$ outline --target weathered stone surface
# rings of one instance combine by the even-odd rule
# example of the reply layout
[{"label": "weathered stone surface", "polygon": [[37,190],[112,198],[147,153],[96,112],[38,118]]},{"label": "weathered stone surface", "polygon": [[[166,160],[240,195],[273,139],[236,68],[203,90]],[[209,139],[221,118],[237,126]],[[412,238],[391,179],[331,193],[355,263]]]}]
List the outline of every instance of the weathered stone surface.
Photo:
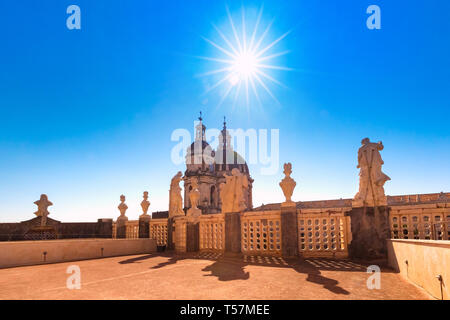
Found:
[{"label": "weathered stone surface", "polygon": [[290,163],[285,163],[284,166],[284,172],[285,176],[281,182],[279,183],[280,187],[281,187],[286,199],[287,200],[280,205],[283,206],[291,206],[292,204],[296,205],[295,204],[291,199],[296,184],[295,180],[290,177],[290,176],[292,172],[292,164]]},{"label": "weathered stone surface", "polygon": [[[100,219],[96,222],[63,223],[59,221],[49,218],[47,218],[46,227],[50,227],[58,239],[89,238],[112,238],[112,219]],[[0,241],[17,241],[30,239],[31,236],[30,231],[36,230],[41,227],[42,217],[37,217],[30,220],[19,223],[0,223]],[[42,233],[49,232],[49,230],[42,230]],[[37,236],[36,232],[34,232],[34,236]]]},{"label": "weathered stone surface", "polygon": [[296,208],[294,202],[294,206],[286,207],[288,206],[281,206],[281,228],[282,242],[281,240],[282,248],[282,253],[283,257],[292,257],[298,255],[298,236],[297,215]]},{"label": "weathered stone surface", "polygon": [[353,200],[352,207],[366,207],[387,206],[387,199],[384,190],[384,185],[386,181],[391,180],[388,176],[382,172],[382,166],[384,162],[381,157],[380,152],[384,147],[381,141],[377,143],[372,143],[368,138],[362,139],[362,145],[358,151],[358,163],[357,168],[360,168],[360,173],[359,190]]},{"label": "weathered stone surface", "polygon": [[389,221],[389,207],[365,207],[363,208],[353,208],[349,213],[351,220],[352,241],[349,246],[349,254],[351,258],[374,260],[375,259],[387,259],[387,251],[386,240],[390,238]]},{"label": "weathered stone surface", "polygon": [[189,252],[195,252],[199,250],[199,223],[194,223],[188,222],[186,226],[186,251]]},{"label": "weathered stone surface", "polygon": [[236,168],[233,168],[231,177],[225,173],[224,176],[226,181],[224,185],[223,183],[220,188],[220,193],[222,208],[222,213],[231,212],[239,212],[245,210],[247,207],[244,195],[245,195],[249,186],[249,182],[247,176],[243,174]]},{"label": "weathered stone surface", "polygon": [[150,235],[149,228],[151,217],[147,214],[143,215],[142,214],[139,218],[139,238],[149,238]]},{"label": "weathered stone surface", "polygon": [[143,193],[143,199],[144,199],[141,203],[141,207],[143,211],[143,214],[140,216],[148,216],[148,214],[147,214],[150,204],[150,202],[148,200],[148,193],[149,192],[145,191]]},{"label": "weathered stone surface", "polygon": [[179,184],[182,179],[182,174],[180,170],[172,179],[171,182],[169,194],[169,217],[179,216],[184,215],[183,207],[182,202],[183,200],[181,194],[181,188]]},{"label": "weathered stone surface", "polygon": [[239,212],[230,212],[225,214],[225,251],[232,253],[241,253],[241,221]]},{"label": "weathered stone surface", "polygon": [[48,210],[48,207],[53,205],[53,203],[49,201],[47,195],[45,194],[41,194],[40,199],[40,200],[33,202],[38,206],[38,210],[34,213],[39,217],[42,217],[41,222],[41,226],[46,226],[47,222],[47,216],[50,214]]},{"label": "weathered stone surface", "polygon": [[120,215],[117,219],[117,223],[119,223],[119,221],[123,222],[128,220],[128,219],[125,214],[128,207],[125,203],[126,198],[124,197],[126,196],[122,195],[120,197],[120,201],[121,201],[118,207],[119,211],[120,211]]},{"label": "weathered stone surface", "polygon": [[201,216],[202,212],[198,207],[198,201],[200,196],[200,192],[198,189],[198,183],[196,179],[192,179],[192,189],[190,193],[189,192],[189,196],[191,203],[191,208],[189,208],[187,212],[187,216],[190,218],[196,218],[200,216]]},{"label": "weathered stone surface", "polygon": [[174,217],[170,217],[172,218],[168,218],[167,235],[168,233],[167,244],[167,249],[170,250],[174,250],[175,248],[174,237],[175,239],[175,224]]}]

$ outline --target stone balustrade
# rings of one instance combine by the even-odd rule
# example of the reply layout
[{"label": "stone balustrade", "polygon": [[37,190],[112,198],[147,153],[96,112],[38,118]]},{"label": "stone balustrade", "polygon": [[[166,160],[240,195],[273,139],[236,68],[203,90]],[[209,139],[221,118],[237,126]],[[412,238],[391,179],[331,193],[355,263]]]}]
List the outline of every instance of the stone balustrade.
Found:
[{"label": "stone balustrade", "polygon": [[150,222],[150,238],[156,240],[158,246],[160,246],[167,245],[168,241],[168,219],[162,218],[164,219],[152,219]]},{"label": "stone balustrade", "polygon": [[246,212],[242,214],[241,221],[241,252],[247,255],[269,255],[280,256],[282,243],[281,232],[281,212],[277,210],[272,211]]},{"label": "stone balustrade", "polygon": [[224,218],[222,214],[211,214],[201,216],[200,220],[199,229],[199,233],[200,251],[224,251],[225,247],[225,223]]},{"label": "stone balustrade", "polygon": [[390,219],[391,239],[397,239],[447,240],[450,239],[450,232],[449,228],[450,220],[450,203],[434,203],[430,204],[391,206]]}]

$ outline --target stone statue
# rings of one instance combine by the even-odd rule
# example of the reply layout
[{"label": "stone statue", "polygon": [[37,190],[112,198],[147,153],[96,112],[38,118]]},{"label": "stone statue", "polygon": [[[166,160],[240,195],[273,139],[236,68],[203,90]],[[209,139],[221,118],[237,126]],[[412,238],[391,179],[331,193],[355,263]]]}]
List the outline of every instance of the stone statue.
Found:
[{"label": "stone statue", "polygon": [[128,219],[125,215],[126,211],[128,208],[128,207],[125,203],[126,198],[125,197],[124,195],[121,195],[120,198],[121,203],[119,204],[118,208],[120,212],[120,215],[117,220],[119,221],[120,220],[127,221]]},{"label": "stone statue", "polygon": [[292,172],[292,164],[290,163],[285,163],[284,166],[284,172],[285,176],[281,182],[279,184],[282,189],[283,192],[286,199],[286,201],[281,206],[294,205],[296,204],[291,199],[296,184],[295,180],[290,177],[290,176]]},{"label": "stone statue", "polygon": [[34,202],[38,207],[38,209],[34,214],[39,217],[42,217],[41,222],[41,226],[46,226],[47,220],[47,216],[50,214],[48,210],[48,207],[53,205],[53,203],[49,201],[47,195],[45,194],[41,194],[40,199],[40,200]]},{"label": "stone statue", "polygon": [[143,194],[143,199],[144,199],[141,203],[141,207],[143,211],[143,214],[140,216],[148,216],[148,214],[147,214],[150,204],[150,202],[148,200],[148,191],[144,191]]},{"label": "stone statue", "polygon": [[246,209],[247,207],[245,199],[246,192],[249,186],[247,176],[242,174],[237,168],[233,168],[231,176],[224,174],[225,179],[225,183],[220,187],[220,194],[222,205],[222,213],[231,212],[240,212]]},{"label": "stone statue", "polygon": [[369,138],[362,139],[362,145],[358,151],[358,163],[357,168],[360,168],[359,178],[359,191],[355,196],[352,203],[352,207],[362,207],[369,206],[367,207],[387,206],[387,199],[384,192],[384,185],[386,181],[391,180],[388,176],[382,172],[382,166],[384,163],[381,157],[380,152],[384,147],[381,141],[377,143],[370,142]]},{"label": "stone statue", "polygon": [[171,182],[169,194],[169,217],[184,215],[184,212],[182,206],[182,199],[181,192],[182,190],[179,184],[182,179],[182,174],[180,170],[172,179]]},{"label": "stone statue", "polygon": [[200,192],[198,189],[198,184],[197,179],[193,179],[192,182],[192,189],[189,194],[189,198],[191,203],[191,208],[188,209],[187,216],[192,217],[197,217],[201,215],[202,213],[201,209],[198,208],[198,201],[200,197]]}]

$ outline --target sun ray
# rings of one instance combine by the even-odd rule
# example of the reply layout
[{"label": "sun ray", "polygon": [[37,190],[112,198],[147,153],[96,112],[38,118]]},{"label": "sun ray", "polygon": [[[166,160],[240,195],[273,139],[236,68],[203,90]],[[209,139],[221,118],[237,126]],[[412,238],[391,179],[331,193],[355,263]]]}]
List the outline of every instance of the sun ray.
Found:
[{"label": "sun ray", "polygon": [[287,71],[291,71],[295,70],[293,68],[278,66],[272,65],[260,64],[256,64],[256,67],[266,69],[282,70]]},{"label": "sun ray", "polygon": [[235,95],[233,104],[232,109],[232,111],[234,111],[238,96],[239,96],[241,86],[241,82],[239,82],[238,85]]},{"label": "sun ray", "polygon": [[240,53],[237,50],[229,40],[215,24],[212,24],[215,29],[219,34],[221,37],[225,42],[232,50],[236,56]]},{"label": "sun ray", "polygon": [[200,74],[196,75],[199,77],[202,77],[216,74],[221,73],[228,71],[229,71],[233,68],[231,67],[223,67],[225,68],[217,69]]},{"label": "sun ray", "polygon": [[257,74],[255,74],[255,78],[257,79],[260,84],[273,99],[279,104],[280,104],[278,100],[273,94],[271,91],[260,78]]},{"label": "sun ray", "polygon": [[234,60],[229,60],[217,58],[210,57],[196,56],[196,58],[204,60],[212,61],[217,62],[229,64],[233,64],[234,62]]},{"label": "sun ray", "polygon": [[276,57],[282,56],[287,54],[290,53],[290,50],[286,50],[286,51],[281,52],[266,56],[257,59],[257,62],[260,62],[272,59]]},{"label": "sun ray", "polygon": [[253,78],[252,76],[250,79],[250,82],[255,96],[260,106],[262,105],[262,104],[257,91]]},{"label": "sun ray", "polygon": [[291,31],[286,32],[271,43],[267,38],[275,20],[273,18],[263,29],[262,25],[263,5],[261,5],[256,17],[256,21],[253,27],[249,28],[247,25],[246,8],[241,6],[241,18],[242,25],[237,28],[228,6],[226,6],[227,17],[229,23],[230,33],[225,32],[214,24],[211,24],[220,37],[219,42],[215,42],[204,37],[203,39],[226,56],[217,58],[207,57],[198,57],[202,59],[217,63],[217,67],[201,74],[198,76],[214,76],[216,81],[212,86],[207,89],[205,93],[212,91],[222,85],[228,84],[225,90],[221,90],[222,94],[217,108],[223,104],[226,99],[231,99],[233,111],[238,102],[245,101],[248,111],[251,101],[253,104],[253,97],[249,97],[254,95],[258,103],[262,106],[261,96],[259,90],[266,91],[269,96],[280,106],[280,103],[268,85],[276,84],[284,88],[287,88],[279,79],[275,78],[273,70],[290,71],[294,69],[276,64],[274,59],[288,54],[290,51],[269,52],[273,48],[288,35]]},{"label": "sun ray", "polygon": [[217,110],[223,103],[231,91],[233,87],[233,85],[229,84],[228,88],[216,107]]},{"label": "sun ray", "polygon": [[289,31],[284,34],[270,44],[262,50],[257,53],[256,56],[257,58],[263,54],[268,50],[274,46],[276,44],[287,36],[291,31],[290,29]]},{"label": "sun ray", "polygon": [[256,21],[254,30],[252,34],[251,39],[249,46],[249,50],[252,51],[253,49],[253,45],[257,31],[259,25],[263,10],[263,6],[262,4]]},{"label": "sun ray", "polygon": [[248,107],[249,103],[249,80],[248,78],[249,77],[245,78],[245,87],[246,93],[245,91],[246,95],[246,103]]},{"label": "sun ray", "polygon": [[274,18],[268,25],[263,33],[257,42],[254,48],[253,49],[252,53],[255,54],[257,51],[262,42],[269,31],[274,21]]},{"label": "sun ray", "polygon": [[229,56],[234,59],[236,58],[236,56],[227,50],[221,47],[212,41],[204,37],[202,37],[203,39],[221,51]]},{"label": "sun ray", "polygon": [[261,70],[258,70],[257,68],[256,72],[264,77],[269,80],[285,88],[287,88],[284,84],[275,79],[266,73]]},{"label": "sun ray", "polygon": [[243,5],[242,7],[242,34],[243,42],[242,40],[243,46],[243,51],[244,53],[247,52],[247,47],[246,34],[246,30],[245,25],[246,27],[245,20],[245,10]]},{"label": "sun ray", "polygon": [[212,86],[207,89],[204,94],[205,94],[213,90],[219,86],[219,85],[228,80],[229,80],[229,77],[230,79],[232,75],[231,73],[229,74],[217,82]]},{"label": "sun ray", "polygon": [[233,33],[235,37],[235,39],[238,45],[239,51],[242,52],[242,49],[238,34],[237,33],[236,29],[234,25],[234,23],[232,19],[231,14],[229,10],[228,5],[226,8],[231,27],[232,27]]}]

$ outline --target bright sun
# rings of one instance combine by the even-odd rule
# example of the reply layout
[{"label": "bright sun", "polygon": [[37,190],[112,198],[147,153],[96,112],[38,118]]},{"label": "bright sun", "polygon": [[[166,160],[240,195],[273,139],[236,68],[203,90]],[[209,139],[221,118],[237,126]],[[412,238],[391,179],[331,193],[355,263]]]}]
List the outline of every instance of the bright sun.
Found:
[{"label": "bright sun", "polygon": [[253,77],[258,67],[257,59],[255,55],[250,52],[245,52],[238,55],[235,59],[233,65],[232,63],[231,71],[234,75],[238,77],[238,80],[244,80],[249,77]]},{"label": "bright sun", "polygon": [[241,30],[238,31],[227,6],[228,17],[231,28],[231,37],[225,35],[220,29],[213,25],[223,41],[223,44],[218,44],[206,38],[203,39],[220,51],[224,57],[217,58],[211,57],[200,57],[203,59],[219,63],[220,67],[205,73],[201,76],[207,76],[220,74],[224,75],[214,85],[210,86],[206,92],[211,91],[222,85],[227,86],[222,95],[219,105],[229,96],[233,93],[234,97],[234,105],[241,93],[245,95],[248,107],[250,91],[252,91],[257,100],[261,103],[257,87],[262,87],[277,103],[278,101],[266,83],[268,81],[283,86],[285,86],[269,74],[268,70],[292,70],[292,69],[269,63],[268,61],[288,53],[288,51],[277,52],[271,53],[272,48],[290,33],[289,31],[270,43],[264,46],[263,43],[272,25],[272,22],[268,24],[262,33],[258,35],[258,28],[260,24],[263,10],[263,6],[259,11],[256,22],[252,30],[251,34],[247,34],[247,25],[246,25],[244,8],[242,8],[242,19]]}]

